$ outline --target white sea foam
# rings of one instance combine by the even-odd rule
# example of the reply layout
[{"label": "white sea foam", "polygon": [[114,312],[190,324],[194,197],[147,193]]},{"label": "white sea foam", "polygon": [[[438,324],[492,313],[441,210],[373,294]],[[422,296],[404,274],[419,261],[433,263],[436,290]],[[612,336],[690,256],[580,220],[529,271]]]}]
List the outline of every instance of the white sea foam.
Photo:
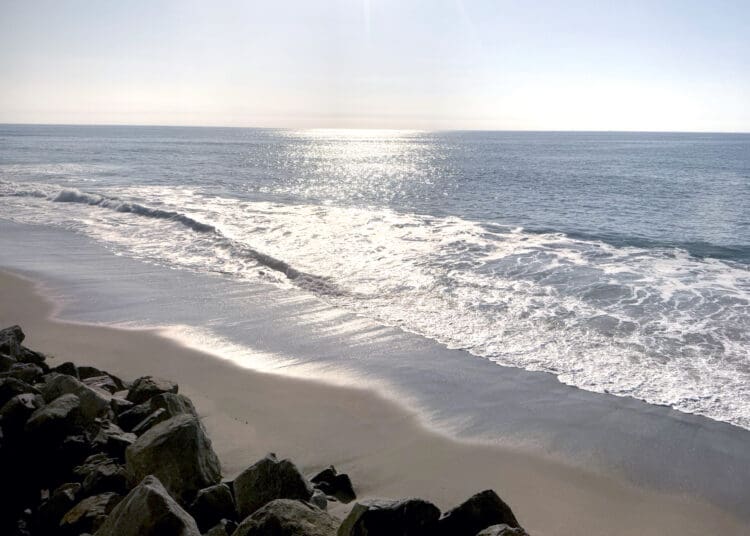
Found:
[{"label": "white sea foam", "polygon": [[389,209],[280,204],[206,195],[193,190],[160,187],[108,188],[106,192],[82,192],[41,184],[0,182],[4,216],[24,222],[58,225],[92,236],[118,252],[166,265],[299,286],[336,305],[506,365],[551,372],[564,382],[589,390],[635,397],[750,428],[750,274],[746,266],[714,259],[698,259],[679,249],[618,247],[598,241],[574,239],[561,233],[529,233],[520,228],[503,228],[457,218],[398,213]]}]

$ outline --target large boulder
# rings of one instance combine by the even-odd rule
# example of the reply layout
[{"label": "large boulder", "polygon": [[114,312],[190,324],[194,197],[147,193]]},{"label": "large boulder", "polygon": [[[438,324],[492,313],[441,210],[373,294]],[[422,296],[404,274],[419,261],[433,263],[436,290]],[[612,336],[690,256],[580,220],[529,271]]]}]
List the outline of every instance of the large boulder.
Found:
[{"label": "large boulder", "polygon": [[305,501],[309,501],[313,494],[312,486],[293,463],[287,459],[278,460],[272,452],[241,473],[235,480],[233,485],[237,509],[241,519],[246,517],[270,501],[277,499],[293,499]]},{"label": "large boulder", "polygon": [[159,480],[153,476],[147,476],[120,502],[97,531],[95,536],[200,536],[199,530],[193,518],[173,499]]},{"label": "large boulder", "polygon": [[20,352],[21,344],[25,338],[25,335],[19,325],[14,325],[0,330],[0,352],[14,358],[16,358]]},{"label": "large boulder", "polygon": [[88,421],[92,421],[98,417],[104,417],[106,418],[111,416],[111,407],[110,407],[112,395],[105,391],[94,387],[88,386],[71,376],[54,373],[50,373],[45,378],[45,383],[42,389],[42,394],[47,402],[64,394],[75,394],[81,401],[81,416]]},{"label": "large boulder", "polygon": [[463,503],[444,514],[439,523],[439,534],[454,536],[474,536],[481,530],[493,525],[505,524],[513,528],[520,526],[509,506],[492,490],[485,490],[471,497]]},{"label": "large boulder", "polygon": [[289,499],[277,499],[266,504],[244,520],[237,528],[232,536],[336,536],[338,522],[328,513],[315,507],[311,504]]},{"label": "large boulder", "polygon": [[511,527],[505,524],[501,524],[497,525],[493,525],[484,529],[475,536],[528,536],[528,533],[524,529]]},{"label": "large boulder", "polygon": [[338,531],[338,536],[423,536],[434,535],[440,515],[439,509],[431,503],[421,499],[412,498],[399,500],[385,500],[379,499],[367,500],[356,503],[341,525]]},{"label": "large boulder", "polygon": [[115,493],[105,493],[85,498],[65,514],[60,522],[60,533],[66,535],[77,536],[83,533],[93,533],[104,523],[110,513],[121,500],[123,498]]},{"label": "large boulder", "polygon": [[199,491],[189,510],[202,532],[214,526],[223,519],[235,520],[237,516],[233,495],[228,485],[223,483],[218,484],[205,488]]},{"label": "large boulder", "polygon": [[149,475],[155,475],[169,492],[174,497],[182,504],[189,504],[199,490],[219,482],[221,477],[220,463],[204,430],[195,416],[183,414],[158,424],[139,437],[126,451],[126,467],[137,482]]},{"label": "large boulder", "polygon": [[347,474],[339,474],[333,465],[318,473],[310,479],[314,486],[326,495],[334,498],[338,501],[344,503],[348,503],[356,499],[356,495],[353,488],[350,478]]},{"label": "large boulder", "polygon": [[65,394],[53,400],[45,406],[41,407],[32,413],[25,425],[25,431],[31,435],[35,441],[52,442],[56,443],[64,437],[73,433],[79,420],[81,401],[75,394]]},{"label": "large boulder", "polygon": [[145,402],[154,396],[164,393],[177,393],[179,387],[176,383],[163,379],[152,376],[145,376],[135,380],[130,388],[126,399],[138,405]]}]

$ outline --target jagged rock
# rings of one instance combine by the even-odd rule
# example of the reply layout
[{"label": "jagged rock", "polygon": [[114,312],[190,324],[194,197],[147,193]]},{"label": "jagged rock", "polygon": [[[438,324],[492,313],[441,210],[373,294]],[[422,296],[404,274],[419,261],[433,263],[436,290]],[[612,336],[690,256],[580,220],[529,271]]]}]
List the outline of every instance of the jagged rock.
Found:
[{"label": "jagged rock", "polygon": [[486,490],[476,494],[460,505],[445,513],[439,523],[439,534],[454,536],[474,536],[480,531],[492,525],[505,524],[511,527],[516,528],[520,526],[509,506],[492,490]]},{"label": "jagged rock", "polygon": [[109,375],[103,375],[99,376],[89,377],[81,380],[86,385],[100,389],[112,394],[120,390],[120,389],[114,381]]},{"label": "jagged rock", "polygon": [[346,504],[356,499],[356,495],[353,488],[350,478],[347,474],[338,474],[334,466],[331,466],[318,473],[310,479],[314,486],[328,496],[334,497],[338,501]]},{"label": "jagged rock", "polygon": [[338,524],[335,519],[326,512],[308,503],[289,499],[278,499],[267,503],[244,520],[237,528],[232,536],[335,536]]},{"label": "jagged rock", "polygon": [[19,379],[11,377],[0,378],[0,405],[3,405],[16,395],[28,393],[40,394],[40,391],[31,385]]},{"label": "jagged rock", "polygon": [[81,466],[76,467],[73,473],[82,479],[82,490],[85,495],[91,495],[104,492],[113,492],[124,494],[128,488],[128,476],[125,468],[117,463],[117,460],[110,458],[103,454],[99,453],[88,457]]},{"label": "jagged rock", "polygon": [[171,418],[166,410],[162,408],[160,408],[151,413],[134,427],[132,431],[136,436],[142,435],[145,432],[154,426]]},{"label": "jagged rock", "polygon": [[145,376],[135,380],[130,388],[126,399],[136,404],[143,403],[152,397],[162,393],[178,393],[178,385],[174,382],[151,376]]},{"label": "jagged rock", "polygon": [[79,376],[78,370],[75,364],[71,362],[65,362],[53,368],[52,367],[51,372],[72,376],[77,379],[80,379]]},{"label": "jagged rock", "polygon": [[197,496],[190,506],[189,511],[194,518],[200,530],[204,531],[213,526],[223,519],[228,519],[232,520],[237,518],[233,495],[228,485],[220,483],[215,485],[199,490]]},{"label": "jagged rock", "polygon": [[70,376],[54,373],[50,373],[45,378],[45,383],[42,389],[42,394],[47,402],[64,394],[74,394],[79,397],[81,404],[81,416],[88,421],[92,421],[98,417],[106,418],[111,416],[110,402],[112,397],[110,393],[84,384],[78,380]]},{"label": "jagged rock", "polygon": [[486,528],[477,534],[476,536],[528,536],[527,532],[521,528],[514,528],[509,526],[505,524],[500,524],[498,525],[494,525]]},{"label": "jagged rock", "polygon": [[17,360],[6,354],[0,353],[0,373],[8,371],[13,365],[18,363]]},{"label": "jagged rock", "polygon": [[13,397],[0,408],[0,421],[1,422],[6,434],[15,434],[23,429],[24,425],[30,416],[38,409],[44,405],[44,401],[41,395],[30,393],[24,393]]},{"label": "jagged rock", "polygon": [[21,344],[25,338],[25,335],[19,325],[14,325],[0,330],[0,352],[16,359],[20,351]]},{"label": "jagged rock", "polygon": [[206,532],[204,536],[232,536],[237,527],[237,523],[231,520],[223,519]]},{"label": "jagged rock", "polygon": [[73,431],[78,420],[81,404],[80,398],[73,394],[66,394],[56,398],[46,405],[34,411],[26,423],[25,430],[34,437],[35,441],[42,441],[57,442]]},{"label": "jagged rock", "polygon": [[233,485],[237,509],[241,519],[246,517],[265,504],[276,499],[293,499],[309,501],[313,493],[312,486],[302,475],[294,464],[289,459],[278,460],[272,452],[241,473],[235,480]]},{"label": "jagged rock", "polygon": [[81,381],[104,376],[108,377],[117,388],[111,392],[116,392],[122,390],[127,389],[126,382],[123,381],[118,377],[106,371],[103,371],[95,367],[89,366],[81,366],[77,368]]},{"label": "jagged rock", "polygon": [[158,424],[139,437],[126,451],[126,467],[137,481],[148,475],[155,475],[174,498],[183,504],[188,504],[199,490],[219,482],[221,477],[219,461],[204,430],[195,416],[182,414]]},{"label": "jagged rock", "polygon": [[60,523],[60,532],[66,535],[78,535],[85,532],[94,533],[104,523],[110,513],[123,498],[115,493],[103,493],[103,494],[87,497],[81,501],[64,515]]},{"label": "jagged rock", "polygon": [[93,448],[98,448],[107,452],[107,453],[120,459],[124,459],[125,449],[133,443],[134,443],[137,437],[134,433],[125,432],[118,426],[110,421],[106,420],[99,423],[99,428],[92,442]]},{"label": "jagged rock", "polygon": [[36,518],[35,523],[36,528],[35,532],[39,534],[50,534],[55,532],[63,516],[77,504],[79,495],[81,488],[81,484],[77,483],[66,483],[55,489],[48,499],[40,505]]},{"label": "jagged rock", "polygon": [[127,431],[132,431],[135,427],[137,425],[150,415],[151,411],[150,405],[147,403],[136,405],[118,415],[118,423],[121,428]]},{"label": "jagged rock", "polygon": [[44,372],[40,366],[30,363],[15,363],[10,368],[10,369],[2,374],[8,377],[13,377],[21,380],[31,385],[40,379]]},{"label": "jagged rock", "polygon": [[434,534],[440,515],[439,509],[431,503],[425,500],[412,498],[399,500],[367,500],[356,503],[341,525],[338,531],[338,536],[425,536]]},{"label": "jagged rock", "polygon": [[310,503],[319,508],[323,510],[327,510],[327,498],[325,493],[319,489],[315,488],[312,496],[310,500]]},{"label": "jagged rock", "polygon": [[94,536],[201,536],[198,528],[192,517],[180,507],[170,495],[160,481],[155,476],[147,476],[132,490],[112,512]]},{"label": "jagged rock", "polygon": [[119,417],[123,413],[135,407],[135,404],[125,399],[118,396],[113,396],[110,404],[113,411],[115,415]]},{"label": "jagged rock", "polygon": [[171,393],[162,393],[151,398],[149,402],[152,412],[161,409],[166,410],[169,416],[173,417],[180,414],[190,414],[197,417],[198,415],[196,410],[190,399],[181,394]]}]

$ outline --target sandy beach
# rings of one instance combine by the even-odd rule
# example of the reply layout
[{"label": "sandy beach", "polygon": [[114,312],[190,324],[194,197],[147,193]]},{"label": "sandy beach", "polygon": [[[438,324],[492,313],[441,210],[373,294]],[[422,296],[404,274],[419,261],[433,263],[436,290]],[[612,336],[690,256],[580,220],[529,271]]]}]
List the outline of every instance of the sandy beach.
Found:
[{"label": "sandy beach", "polygon": [[270,450],[297,460],[307,472],[332,464],[352,475],[359,497],[385,497],[420,496],[435,502],[441,508],[451,507],[480,489],[493,488],[512,506],[522,524],[534,535],[664,535],[747,534],[748,524],[715,506],[689,497],[673,495],[633,486],[615,475],[590,472],[530,453],[489,445],[479,445],[456,441],[424,428],[409,410],[372,392],[247,370],[211,355],[181,346],[153,331],[138,331],[63,322],[54,318],[55,305],[39,293],[35,282],[4,272],[0,277],[0,325],[21,324],[27,332],[29,345],[53,356],[50,365],[68,360],[81,364],[92,364],[131,379],[148,373],[177,380],[183,393],[192,398],[204,420],[223,466],[225,477],[230,478]]}]

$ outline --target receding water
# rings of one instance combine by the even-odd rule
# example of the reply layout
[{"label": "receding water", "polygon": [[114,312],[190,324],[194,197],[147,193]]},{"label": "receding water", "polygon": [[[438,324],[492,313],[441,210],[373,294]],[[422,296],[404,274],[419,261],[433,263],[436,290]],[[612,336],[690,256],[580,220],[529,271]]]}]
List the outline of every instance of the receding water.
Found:
[{"label": "receding water", "polygon": [[321,131],[192,128],[0,126],[0,217],[21,223],[43,224],[91,236],[116,253],[167,266],[301,288],[333,304],[506,365],[552,372],[565,382],[589,390],[631,396],[750,428],[750,135],[711,134]]}]

